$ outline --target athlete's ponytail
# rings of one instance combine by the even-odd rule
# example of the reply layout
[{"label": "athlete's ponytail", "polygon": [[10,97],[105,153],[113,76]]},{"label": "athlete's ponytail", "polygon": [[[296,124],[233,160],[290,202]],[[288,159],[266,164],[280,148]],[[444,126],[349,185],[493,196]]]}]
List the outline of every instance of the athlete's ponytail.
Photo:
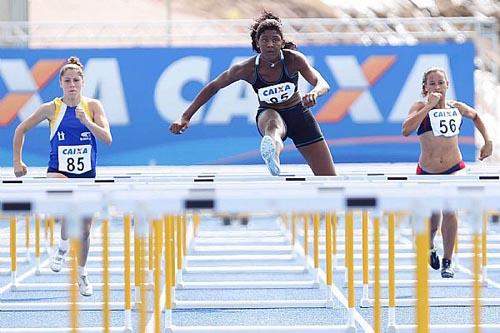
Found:
[{"label": "athlete's ponytail", "polygon": [[64,75],[65,71],[69,69],[73,69],[78,71],[81,77],[83,77],[83,69],[84,67],[79,58],[75,56],[70,56],[67,60],[65,65],[61,68],[60,73],[60,78]]}]

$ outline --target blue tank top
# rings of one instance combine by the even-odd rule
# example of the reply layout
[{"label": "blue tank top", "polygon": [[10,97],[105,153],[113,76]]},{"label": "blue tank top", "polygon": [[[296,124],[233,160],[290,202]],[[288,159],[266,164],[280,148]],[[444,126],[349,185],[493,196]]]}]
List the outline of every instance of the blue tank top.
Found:
[{"label": "blue tank top", "polygon": [[273,82],[269,82],[263,79],[259,74],[260,60],[260,54],[257,55],[255,61],[255,76],[256,78],[254,83],[252,83],[253,90],[258,94],[259,104],[262,107],[272,106],[274,104],[279,104],[285,102],[293,97],[298,98],[294,95],[298,93],[298,73],[292,76],[289,74],[284,57],[283,52],[279,52],[281,56],[280,61],[277,65],[282,65],[282,74],[279,80]]},{"label": "blue tank top", "polygon": [[[80,122],[76,117],[75,112],[76,106],[72,107],[67,106],[60,98],[54,99],[55,109],[54,117],[50,123],[50,154],[48,166],[49,168],[72,174],[82,174],[91,171],[95,171],[97,151],[96,139],[89,129]],[[79,104],[92,120],[91,112],[88,106],[87,98],[82,96]]]}]

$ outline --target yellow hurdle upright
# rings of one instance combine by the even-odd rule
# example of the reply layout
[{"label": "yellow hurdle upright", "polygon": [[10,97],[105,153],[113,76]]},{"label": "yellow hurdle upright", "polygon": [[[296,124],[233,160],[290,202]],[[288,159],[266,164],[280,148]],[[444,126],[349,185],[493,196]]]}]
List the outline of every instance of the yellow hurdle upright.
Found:
[{"label": "yellow hurdle upright", "polygon": [[416,225],[416,237],[417,253],[416,262],[417,266],[416,277],[417,288],[416,292],[417,298],[416,311],[417,329],[417,333],[429,333],[429,303],[428,296],[429,298],[428,285],[428,258],[429,236],[429,230],[430,222],[429,217],[426,217],[424,221],[415,221]]},{"label": "yellow hurdle upright", "polygon": [[109,306],[110,298],[110,288],[109,284],[110,280],[109,273],[109,219],[106,217],[102,222],[102,235],[103,259],[103,321],[103,327],[105,333],[110,333],[110,304]]},{"label": "yellow hurdle upright", "polygon": [[17,231],[16,226],[17,220],[15,216],[11,216],[10,219],[10,246],[11,268],[11,288],[14,290],[17,282],[16,280],[17,262],[17,237],[16,239]]},{"label": "yellow hurdle upright", "polygon": [[161,330],[161,268],[162,246],[163,230],[161,220],[153,220],[154,238],[154,248],[155,252],[154,257],[154,319],[155,333],[159,333]]},{"label": "yellow hurdle upright", "polygon": [[345,245],[346,261],[347,270],[348,294],[348,327],[355,327],[354,315],[355,301],[354,276],[354,218],[353,211],[346,211],[345,225],[346,241]]},{"label": "yellow hurdle upright", "polygon": [[39,273],[40,271],[40,238],[41,220],[40,215],[37,214],[35,217],[35,252],[36,272]]},{"label": "yellow hurdle upright", "polygon": [[388,320],[388,325],[390,326],[395,325],[395,312],[396,304],[395,300],[396,296],[395,271],[395,221],[396,213],[392,212],[388,214],[388,289],[389,297]]},{"label": "yellow hurdle upright", "polygon": [[369,234],[368,225],[368,213],[365,209],[362,213],[362,257],[363,279],[363,285],[362,300],[367,300],[369,297],[368,293],[369,291],[369,259],[368,255],[369,251],[368,244],[368,232]]},{"label": "yellow hurdle upright", "polygon": [[78,255],[80,252],[80,240],[77,238],[71,238],[70,243],[71,264],[70,279],[70,296],[71,328],[72,332],[78,332],[78,314],[79,316],[78,307],[78,299],[79,295],[78,286]]},{"label": "yellow hurdle upright", "polygon": [[[308,255],[308,238],[309,218],[307,214],[304,214],[303,217],[303,226],[304,236],[303,240],[304,244],[304,256],[307,257]],[[307,261],[308,260],[304,261],[307,262]]]},{"label": "yellow hurdle upright", "polygon": [[381,304],[380,299],[381,295],[380,274],[380,219],[381,213],[379,213],[374,215],[373,220],[373,254],[374,252],[373,261],[374,268],[373,275],[374,282],[373,291],[373,296],[374,300],[373,307],[373,327],[375,333],[381,333]]},{"label": "yellow hurdle upright", "polygon": [[318,213],[314,213],[313,218],[313,232],[314,258],[314,267],[315,271],[314,273],[315,277],[314,279],[316,283],[319,283],[319,236],[320,218],[320,214]]}]

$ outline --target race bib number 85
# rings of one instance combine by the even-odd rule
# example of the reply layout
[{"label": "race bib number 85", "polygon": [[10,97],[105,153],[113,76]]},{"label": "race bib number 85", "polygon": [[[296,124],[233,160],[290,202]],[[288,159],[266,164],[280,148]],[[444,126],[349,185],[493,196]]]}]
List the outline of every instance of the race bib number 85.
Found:
[{"label": "race bib number 85", "polygon": [[76,146],[58,146],[58,153],[59,171],[62,171],[75,174],[81,174],[87,172],[91,170],[91,155],[92,145],[78,145]]},{"label": "race bib number 85", "polygon": [[462,120],[462,116],[460,112],[455,107],[450,109],[436,109],[429,111],[429,116],[434,136],[442,136],[449,137],[454,136],[459,134],[460,127]]},{"label": "race bib number 85", "polygon": [[295,90],[295,84],[290,82],[282,83],[258,89],[258,96],[260,101],[270,104],[275,104],[284,102],[290,98],[291,98]]}]

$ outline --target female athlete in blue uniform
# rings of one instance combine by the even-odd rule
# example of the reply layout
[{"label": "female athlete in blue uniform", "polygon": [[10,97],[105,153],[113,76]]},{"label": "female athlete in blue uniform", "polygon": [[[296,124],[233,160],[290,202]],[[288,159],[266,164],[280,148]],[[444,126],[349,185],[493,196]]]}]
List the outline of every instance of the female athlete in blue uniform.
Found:
[{"label": "female athlete in blue uniform", "polygon": [[[94,178],[96,174],[96,157],[97,153],[96,138],[108,144],[112,143],[112,138],[109,125],[100,102],[94,99],[87,98],[81,95],[84,79],[83,67],[78,58],[70,57],[67,62],[60,70],[60,85],[63,90],[63,97],[41,105],[37,110],[17,127],[13,138],[14,164],[14,172],[17,177],[27,174],[27,167],[22,159],[22,149],[26,132],[43,121],[48,119],[50,127],[50,155],[47,173],[47,178]],[[91,219],[86,219],[81,244],[81,254],[79,258],[80,272],[79,279],[80,293],[85,296],[90,296],[92,292],[92,286],[88,280],[85,267],[88,254]],[[65,255],[68,249],[68,237],[64,221],[61,225],[61,241],[55,255],[51,266],[52,270],[57,272],[61,270]]]},{"label": "female athlete in blue uniform", "polygon": [[[421,150],[419,161],[417,167],[417,174],[454,174],[465,167],[458,143],[458,137],[463,116],[472,120],[475,126],[481,134],[485,143],[480,150],[479,160],[483,160],[492,154],[492,142],[489,138],[486,128],[478,113],[471,107],[462,102],[446,100],[446,92],[448,88],[448,80],[444,70],[437,68],[432,68],[424,73],[422,84],[422,95],[426,100],[417,102],[410,108],[408,116],[402,126],[402,135],[407,136],[417,129]],[[454,278],[454,272],[451,263],[457,232],[457,215],[453,212],[439,212],[432,215],[431,220],[430,243],[430,266],[436,270],[441,267],[441,274],[443,278]],[[434,238],[440,224],[441,216],[443,221],[441,229],[443,240],[444,254],[441,265],[434,246]]]},{"label": "female athlete in blue uniform", "polygon": [[[279,156],[284,146],[283,142],[287,137],[291,138],[299,151],[305,159],[315,175],[336,175],[332,157],[318,124],[308,108],[314,106],[318,97],[325,94],[329,89],[329,85],[315,69],[311,67],[304,55],[289,48],[294,48],[293,43],[285,42],[279,18],[268,12],[264,13],[254,24],[251,31],[252,47],[259,54],[231,67],[205,86],[196,97],[180,118],[171,124],[170,131],[175,134],[181,134],[188,126],[190,120],[199,108],[221,89],[236,81],[243,80],[251,84],[258,97],[259,103],[256,119],[258,129],[262,137],[260,149],[262,157],[272,175],[280,175],[280,165]],[[313,86],[312,90],[301,97],[297,85],[299,73]]]}]

